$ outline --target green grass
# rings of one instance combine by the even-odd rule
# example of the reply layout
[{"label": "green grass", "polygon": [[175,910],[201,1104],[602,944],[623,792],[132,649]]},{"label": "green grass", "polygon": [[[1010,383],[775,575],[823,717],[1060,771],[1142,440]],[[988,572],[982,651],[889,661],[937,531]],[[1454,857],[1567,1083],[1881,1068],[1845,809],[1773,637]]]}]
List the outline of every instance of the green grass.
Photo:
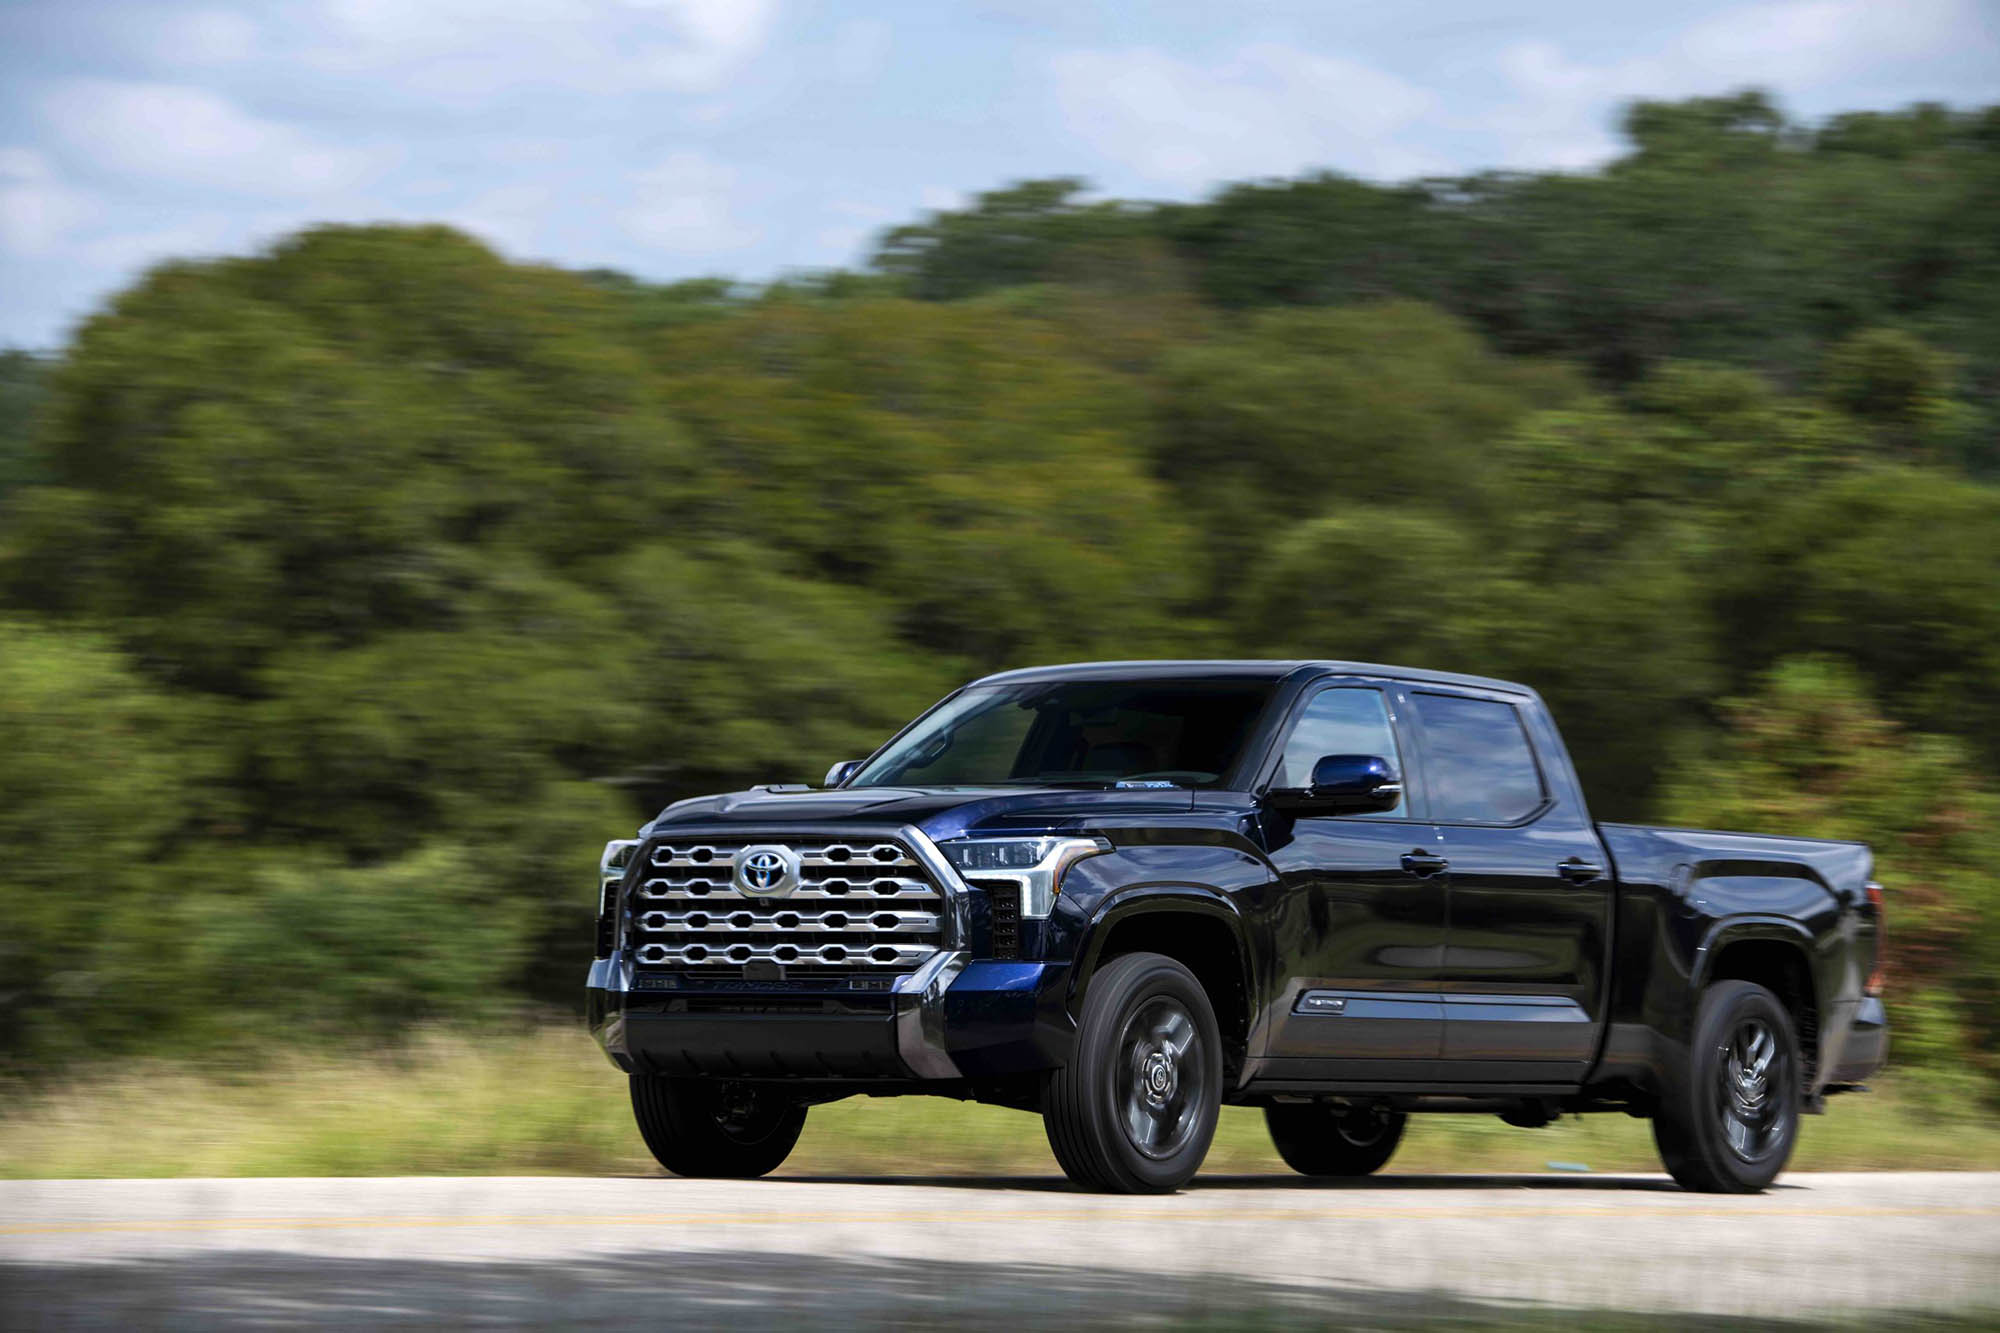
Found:
[{"label": "green grass", "polygon": [[[0,1099],[0,1177],[655,1173],[632,1125],[622,1078],[576,1028],[552,1026],[505,1035],[428,1034],[392,1052],[365,1054],[294,1053],[262,1061],[163,1064],[74,1079],[61,1087],[8,1088]],[[785,1174],[1054,1174],[1038,1118],[1018,1112],[928,1098],[854,1099],[814,1109]],[[1835,1098],[1826,1116],[1806,1118],[1793,1169],[2000,1169],[2000,1119],[1976,1102],[1974,1086],[1888,1079],[1874,1093]],[[1401,1172],[1544,1172],[1550,1162],[1581,1163],[1596,1171],[1658,1170],[1647,1124],[1621,1114],[1571,1118],[1539,1131],[1514,1129],[1485,1114],[1416,1117],[1392,1168]],[[1283,1173],[1255,1110],[1227,1108],[1206,1168],[1211,1173]]]}]

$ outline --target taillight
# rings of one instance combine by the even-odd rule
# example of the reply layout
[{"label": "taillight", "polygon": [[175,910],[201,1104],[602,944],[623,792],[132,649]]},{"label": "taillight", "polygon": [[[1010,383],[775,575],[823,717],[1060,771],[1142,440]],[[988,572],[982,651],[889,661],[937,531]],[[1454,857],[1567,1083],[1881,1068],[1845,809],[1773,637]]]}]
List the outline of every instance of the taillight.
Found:
[{"label": "taillight", "polygon": [[1874,953],[1874,965],[1866,984],[1865,993],[1872,997],[1879,997],[1883,991],[1885,980],[1884,976],[1885,934],[1884,891],[1881,884],[1870,881],[1865,887],[1866,901],[1875,926]]}]

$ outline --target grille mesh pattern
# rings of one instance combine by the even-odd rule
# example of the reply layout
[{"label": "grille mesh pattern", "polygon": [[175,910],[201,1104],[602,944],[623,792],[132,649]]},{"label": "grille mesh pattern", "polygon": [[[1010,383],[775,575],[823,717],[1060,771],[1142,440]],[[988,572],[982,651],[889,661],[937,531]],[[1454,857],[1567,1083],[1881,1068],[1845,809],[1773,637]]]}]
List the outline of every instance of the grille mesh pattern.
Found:
[{"label": "grille mesh pattern", "polygon": [[[741,837],[657,840],[647,846],[633,882],[628,915],[638,964],[720,976],[739,975],[746,964],[779,964],[788,976],[890,974],[912,970],[935,954],[942,945],[943,893],[909,850],[897,841],[877,839],[799,840],[747,835]],[[733,885],[734,862],[746,847],[784,846],[799,858],[798,887],[776,899],[745,895]]]}]

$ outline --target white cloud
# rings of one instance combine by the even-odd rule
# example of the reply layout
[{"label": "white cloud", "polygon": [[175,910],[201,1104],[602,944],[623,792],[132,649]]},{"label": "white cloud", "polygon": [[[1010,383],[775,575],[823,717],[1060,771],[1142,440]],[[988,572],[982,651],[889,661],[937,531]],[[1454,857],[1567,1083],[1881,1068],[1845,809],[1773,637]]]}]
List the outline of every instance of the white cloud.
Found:
[{"label": "white cloud", "polygon": [[632,176],[632,202],[616,214],[620,225],[631,238],[654,248],[683,255],[710,254],[746,247],[759,240],[759,231],[737,219],[738,173],[692,150],[673,153],[655,167]]},{"label": "white cloud", "polygon": [[1070,130],[1090,146],[1149,180],[1192,188],[1230,177],[1285,175],[1320,166],[1377,176],[1411,175],[1441,165],[1396,141],[1397,134],[1436,109],[1435,96],[1398,77],[1340,56],[1317,54],[1274,43],[1252,43],[1217,63],[1199,64],[1153,49],[1066,52],[1053,60],[1057,96]]},{"label": "white cloud", "polygon": [[80,264],[125,276],[163,259],[220,255],[258,239],[269,239],[281,229],[257,231],[246,228],[241,220],[225,214],[210,212],[175,218],[160,225],[121,230],[79,240],[67,250]]},{"label": "white cloud", "polygon": [[34,150],[16,147],[0,149],[0,247],[32,258],[52,252],[97,211],[93,199],[57,179],[46,158]]},{"label": "white cloud", "polygon": [[889,24],[879,19],[863,19],[848,22],[837,32],[825,59],[825,66],[838,80],[854,84],[865,83],[877,77],[889,63],[894,34]]},{"label": "white cloud", "polygon": [[243,61],[255,53],[258,41],[257,26],[248,16],[219,8],[164,14],[154,53],[166,62],[206,65],[224,65]]},{"label": "white cloud", "polygon": [[898,211],[876,204],[855,200],[835,200],[824,207],[828,218],[813,235],[814,258],[818,263],[843,264],[857,260],[868,242],[887,227],[904,218]]},{"label": "white cloud", "polygon": [[919,192],[919,202],[924,209],[934,212],[944,212],[955,211],[968,205],[969,197],[964,192],[943,185],[925,185]]},{"label": "white cloud", "polygon": [[1730,10],[1692,26],[1654,64],[1672,72],[1666,76],[1679,84],[1663,91],[1687,91],[1722,80],[1794,86],[1838,80],[1885,62],[1947,51],[1981,25],[1976,5],[1965,0],[1900,0],[1892,5],[1873,0],[1784,0]]},{"label": "white cloud", "polygon": [[318,0],[327,33],[304,54],[320,68],[395,77],[399,89],[462,105],[539,84],[599,92],[653,88],[686,93],[714,92],[767,43],[775,15],[775,0],[425,0]]},{"label": "white cloud", "polygon": [[[1611,124],[1618,106],[1633,99],[1665,99],[1719,93],[1750,86],[1774,89],[1781,96],[1830,85],[1900,62],[1920,62],[1956,51],[1982,29],[1976,0],[1902,0],[1891,6],[1872,0],[1778,0],[1724,11],[1681,30],[1645,56],[1599,63],[1573,58],[1552,42],[1520,42],[1500,50],[1496,66],[1514,92],[1513,101],[1491,110],[1480,123],[1501,135],[1509,165],[1575,168],[1601,162],[1618,151]],[[1972,39],[1996,46],[1990,36]]]},{"label": "white cloud", "polygon": [[737,65],[764,44],[775,12],[772,0],[625,0],[629,7],[663,13],[679,29],[676,41],[656,45],[643,56],[643,66],[654,71],[664,86],[689,91],[707,91],[718,87]]},{"label": "white cloud", "polygon": [[500,186],[481,194],[462,207],[453,210],[447,220],[517,256],[533,254],[540,240],[544,224],[556,199],[555,191],[544,185],[525,182]]},{"label": "white cloud", "polygon": [[380,154],[327,144],[291,126],[253,116],[212,91],[186,86],[101,80],[75,80],[62,85],[47,98],[46,109],[57,136],[100,168],[114,173],[257,194],[316,194],[354,184],[380,164]]}]

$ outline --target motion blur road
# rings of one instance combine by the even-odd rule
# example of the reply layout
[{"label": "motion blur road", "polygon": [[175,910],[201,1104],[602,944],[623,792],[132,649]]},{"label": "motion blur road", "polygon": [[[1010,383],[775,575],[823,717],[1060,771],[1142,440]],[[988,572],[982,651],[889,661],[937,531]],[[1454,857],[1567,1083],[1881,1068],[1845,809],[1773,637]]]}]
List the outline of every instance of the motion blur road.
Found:
[{"label": "motion blur road", "polygon": [[463,1178],[0,1182],[0,1327],[32,1327],[596,1323],[655,1328],[872,1325],[885,1322],[1020,1329],[1079,1323],[1418,1322],[1447,1318],[1534,1322],[1613,1309],[1873,1321],[1879,1313],[2000,1309],[2000,1174],[1831,1174],[1788,1176],[1761,1198],[1694,1197],[1649,1176],[1391,1177],[1327,1187],[1277,1177],[1208,1177],[1174,1198],[1119,1198],[1076,1194],[1052,1178],[946,1179],[891,1182],[793,1178],[743,1183],[637,1178]]}]

